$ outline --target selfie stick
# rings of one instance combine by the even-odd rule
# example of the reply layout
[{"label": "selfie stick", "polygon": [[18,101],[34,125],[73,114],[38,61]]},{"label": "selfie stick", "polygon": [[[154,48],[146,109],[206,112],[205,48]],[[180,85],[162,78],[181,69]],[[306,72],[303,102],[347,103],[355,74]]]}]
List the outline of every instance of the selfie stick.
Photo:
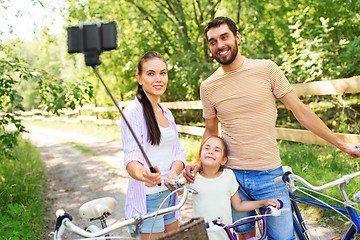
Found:
[{"label": "selfie stick", "polygon": [[148,158],[129,123],[123,114],[120,108],[112,95],[110,91],[105,84],[95,66],[101,64],[99,57],[102,51],[107,51],[112,50],[117,48],[116,40],[117,36],[116,31],[116,23],[112,22],[104,24],[98,22],[95,24],[85,24],[81,22],[78,27],[71,27],[67,28],[68,38],[68,53],[84,53],[85,59],[85,64],[92,67],[95,73],[98,77],[102,83],[118,110],[121,115],[125,121],[139,148],[147,164],[150,169],[151,173],[156,173],[156,171],[151,164]]},{"label": "selfie stick", "polygon": [[[105,83],[102,79],[100,75],[95,66],[92,66],[93,70],[102,83],[113,102],[117,108],[119,112],[123,118],[128,127],[136,142],[142,153],[145,160],[147,164],[150,169],[151,173],[156,173],[156,171],[150,162],[147,155],[146,154],[140,143],[135,134],[129,123],[123,114],[121,110],[113,96],[110,91],[107,87]],[[160,186],[161,184],[162,183],[158,184]]]}]

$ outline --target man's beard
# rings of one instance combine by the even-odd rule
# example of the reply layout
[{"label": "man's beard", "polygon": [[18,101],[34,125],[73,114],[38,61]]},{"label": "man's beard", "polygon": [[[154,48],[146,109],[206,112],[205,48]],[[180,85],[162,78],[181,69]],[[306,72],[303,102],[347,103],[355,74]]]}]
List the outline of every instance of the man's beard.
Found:
[{"label": "man's beard", "polygon": [[234,50],[232,47],[230,50],[231,54],[229,58],[230,59],[221,60],[221,57],[217,57],[219,56],[213,54],[213,58],[222,65],[228,65],[232,63],[235,59],[237,55],[238,51],[238,47],[236,43],[235,42],[235,46]]}]

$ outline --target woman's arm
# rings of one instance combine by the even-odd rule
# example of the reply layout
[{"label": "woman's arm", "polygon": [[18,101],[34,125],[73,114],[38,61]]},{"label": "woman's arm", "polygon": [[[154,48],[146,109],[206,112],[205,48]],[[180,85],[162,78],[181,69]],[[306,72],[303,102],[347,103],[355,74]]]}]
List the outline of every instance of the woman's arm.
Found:
[{"label": "woman's arm", "polygon": [[169,182],[173,179],[176,179],[181,173],[184,168],[185,167],[183,162],[180,160],[175,160],[173,163],[171,168],[168,174],[168,177],[166,181]]},{"label": "woman's arm", "polygon": [[144,182],[145,186],[149,187],[153,187],[160,183],[161,183],[161,174],[157,166],[154,167],[156,171],[156,173],[151,173],[149,168],[146,167],[139,162],[137,161],[131,161],[126,167],[126,169],[130,176],[136,180]]}]

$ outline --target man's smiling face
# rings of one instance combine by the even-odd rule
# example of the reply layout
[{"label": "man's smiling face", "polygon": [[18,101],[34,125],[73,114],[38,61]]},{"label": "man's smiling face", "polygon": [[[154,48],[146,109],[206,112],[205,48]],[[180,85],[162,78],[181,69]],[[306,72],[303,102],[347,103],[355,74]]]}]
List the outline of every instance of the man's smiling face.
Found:
[{"label": "man's smiling face", "polygon": [[234,35],[226,24],[223,24],[218,27],[210,28],[207,33],[207,37],[209,45],[210,50],[212,54],[216,61],[223,65],[228,65],[232,63],[236,57],[238,53],[238,43],[240,39],[240,34],[238,33],[235,37]]}]

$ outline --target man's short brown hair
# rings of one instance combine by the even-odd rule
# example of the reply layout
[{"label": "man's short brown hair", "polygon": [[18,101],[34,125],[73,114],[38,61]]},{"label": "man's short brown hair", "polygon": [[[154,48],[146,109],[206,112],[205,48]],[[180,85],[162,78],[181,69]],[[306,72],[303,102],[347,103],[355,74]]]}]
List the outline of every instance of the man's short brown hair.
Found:
[{"label": "man's short brown hair", "polygon": [[205,31],[204,31],[207,42],[208,40],[207,33],[211,28],[218,27],[223,24],[226,24],[234,35],[235,37],[238,31],[237,27],[235,23],[232,19],[225,17],[220,16],[222,17],[217,17],[212,20],[206,24]]}]

